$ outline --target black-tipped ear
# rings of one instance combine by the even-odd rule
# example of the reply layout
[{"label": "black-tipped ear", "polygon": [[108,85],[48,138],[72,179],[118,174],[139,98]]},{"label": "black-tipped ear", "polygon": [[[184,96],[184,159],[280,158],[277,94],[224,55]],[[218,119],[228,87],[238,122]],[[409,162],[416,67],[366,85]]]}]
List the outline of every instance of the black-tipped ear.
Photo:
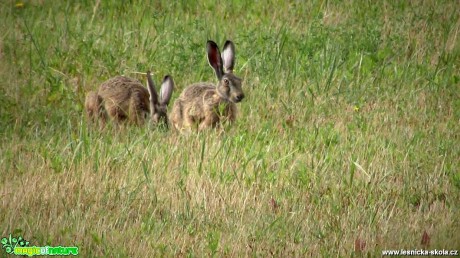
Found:
[{"label": "black-tipped ear", "polygon": [[222,53],[223,67],[226,69],[224,70],[230,72],[233,71],[235,62],[235,47],[232,41],[228,40],[227,40],[224,45],[223,51]]},{"label": "black-tipped ear", "polygon": [[214,70],[218,79],[220,80],[222,78],[223,74],[223,65],[221,55],[219,49],[217,45],[214,41],[208,41],[207,43],[207,47],[208,61],[210,65]]},{"label": "black-tipped ear", "polygon": [[155,89],[154,83],[152,78],[151,76],[151,72],[149,71],[147,71],[147,86],[150,96],[150,101],[152,106],[152,104],[154,105],[158,104],[158,95]]},{"label": "black-tipped ear", "polygon": [[160,92],[160,104],[163,105],[168,105],[171,98],[174,87],[174,82],[171,75],[166,75],[163,80]]}]

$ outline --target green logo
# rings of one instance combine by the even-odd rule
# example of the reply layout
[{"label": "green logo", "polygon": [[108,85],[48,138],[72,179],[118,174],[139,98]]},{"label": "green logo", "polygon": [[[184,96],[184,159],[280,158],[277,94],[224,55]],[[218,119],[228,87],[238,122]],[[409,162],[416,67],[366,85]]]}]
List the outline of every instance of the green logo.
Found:
[{"label": "green logo", "polygon": [[11,254],[15,253],[14,252],[14,250],[17,246],[21,247],[25,247],[28,246],[29,242],[20,236],[17,238],[11,236],[11,233],[8,238],[5,237],[1,239],[2,249],[5,249],[6,253]]},{"label": "green logo", "polygon": [[78,247],[65,247],[59,246],[55,247],[49,246],[29,246],[29,241],[25,240],[20,236],[16,238],[11,236],[10,233],[9,237],[5,237],[1,239],[2,249],[4,249],[7,254],[32,256],[37,255],[52,255],[50,256],[57,255],[78,255]]}]

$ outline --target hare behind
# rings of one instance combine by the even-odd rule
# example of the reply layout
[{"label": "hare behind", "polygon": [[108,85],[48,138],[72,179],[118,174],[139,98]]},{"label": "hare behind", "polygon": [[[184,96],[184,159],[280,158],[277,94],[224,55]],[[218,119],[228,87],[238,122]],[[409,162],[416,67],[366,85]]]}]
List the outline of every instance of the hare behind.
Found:
[{"label": "hare behind", "polygon": [[88,116],[92,120],[100,119],[104,124],[107,116],[119,123],[127,121],[131,123],[139,125],[145,122],[149,114],[153,123],[157,124],[161,122],[168,124],[168,120],[166,110],[174,87],[174,83],[171,76],[165,76],[161,87],[159,98],[149,71],[147,73],[147,79],[148,89],[143,86],[138,80],[123,76],[117,76],[102,83],[97,92],[89,92],[87,95],[85,105]]},{"label": "hare behind", "polygon": [[218,80],[218,84],[208,83],[200,83],[192,84],[184,90],[175,102],[171,114],[171,121],[175,128],[179,130],[196,127],[200,130],[211,127],[215,127],[220,124],[226,121],[231,122],[235,121],[237,110],[236,103],[240,102],[244,97],[242,89],[242,79],[233,74],[235,59],[235,48],[233,42],[227,40],[224,45],[222,56],[216,43],[212,41],[207,41],[207,51],[208,61],[210,65],[214,70]]}]

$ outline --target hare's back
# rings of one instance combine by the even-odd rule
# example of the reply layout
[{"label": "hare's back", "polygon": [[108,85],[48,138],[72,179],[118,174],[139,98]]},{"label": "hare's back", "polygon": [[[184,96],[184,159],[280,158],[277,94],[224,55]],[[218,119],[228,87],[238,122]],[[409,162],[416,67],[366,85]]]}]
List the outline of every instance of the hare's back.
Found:
[{"label": "hare's back", "polygon": [[184,90],[179,98],[186,100],[186,99],[190,99],[203,98],[204,95],[215,92],[215,85],[211,83],[197,83],[189,86],[185,89]]},{"label": "hare's back", "polygon": [[134,79],[128,77],[122,76],[118,76],[108,80],[101,84],[98,93],[103,98],[107,97],[111,97],[118,96],[120,97],[128,95],[128,97],[131,92],[133,88],[139,91],[144,91],[148,93],[147,89],[144,88],[140,82]]},{"label": "hare's back", "polygon": [[112,98],[120,100],[125,100],[129,98],[133,93],[142,94],[146,95],[147,99],[149,94],[147,89],[137,80],[128,77],[122,76],[118,76],[108,80],[101,84],[98,93],[104,99],[108,98]]},{"label": "hare's back", "polygon": [[148,111],[149,107],[149,93],[147,89],[137,80],[128,77],[122,76],[118,76],[104,82],[100,87],[98,93],[105,101],[105,104],[110,106],[113,105],[117,106],[125,110],[128,108],[129,102],[134,100],[140,109]]}]

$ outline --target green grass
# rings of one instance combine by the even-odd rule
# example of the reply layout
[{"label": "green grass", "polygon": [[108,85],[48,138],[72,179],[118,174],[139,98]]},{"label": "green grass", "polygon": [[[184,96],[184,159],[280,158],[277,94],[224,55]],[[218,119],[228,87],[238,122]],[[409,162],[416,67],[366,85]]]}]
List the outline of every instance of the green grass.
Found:
[{"label": "green grass", "polygon": [[[78,246],[82,257],[223,256],[378,256],[384,249],[460,249],[460,39],[460,5],[458,1],[328,1],[274,1],[270,3],[238,1],[216,3],[212,1],[99,1],[38,1],[24,1],[24,7],[15,7],[16,1],[3,1],[0,5],[0,215],[1,237],[19,234],[36,246]],[[146,126],[98,131],[86,123],[83,107],[85,93],[111,77],[122,74],[142,79],[136,72],[153,71],[156,83],[166,74],[172,74],[176,84],[173,101],[188,84],[200,81],[217,81],[205,57],[205,44],[209,38],[221,44],[228,38],[236,42],[236,74],[244,79],[245,100],[240,104],[238,121],[224,133],[213,131],[183,135]],[[429,243],[421,244],[424,231],[429,235]]]}]

